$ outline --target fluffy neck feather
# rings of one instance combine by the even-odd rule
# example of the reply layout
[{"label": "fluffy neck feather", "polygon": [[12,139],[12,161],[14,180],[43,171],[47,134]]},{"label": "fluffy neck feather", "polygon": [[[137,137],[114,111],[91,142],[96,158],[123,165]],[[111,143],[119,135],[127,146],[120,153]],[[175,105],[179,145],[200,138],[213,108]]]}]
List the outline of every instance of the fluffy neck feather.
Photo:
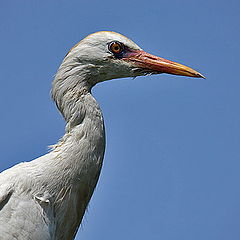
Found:
[{"label": "fluffy neck feather", "polygon": [[[52,97],[55,102],[57,107],[62,114],[64,118],[67,123],[66,128],[66,132],[68,132],[73,128],[78,125],[82,122],[86,114],[86,107],[88,103],[86,101],[86,97],[88,94],[88,101],[91,101],[91,97],[89,97],[92,88],[96,83],[90,73],[92,72],[90,70],[93,66],[85,64],[87,65],[82,64],[77,61],[74,62],[75,59],[70,58],[68,59],[67,56],[59,68],[52,85]],[[94,98],[92,96],[92,101],[96,102]]]},{"label": "fluffy neck feather", "polygon": [[105,135],[104,124],[101,110],[97,102],[91,94],[91,88],[96,84],[94,76],[90,74],[91,65],[80,64],[80,62],[72,62],[71,58],[65,58],[58,71],[52,85],[52,96],[59,110],[62,114],[67,123],[66,128],[66,133],[59,142],[59,143],[52,147],[56,152],[60,153],[62,159],[65,159],[66,161],[61,160],[61,164],[69,164],[76,167],[78,173],[87,165],[94,161],[99,163],[101,165],[105,148]]},{"label": "fluffy neck feather", "polygon": [[[56,239],[72,239],[80,223],[88,203],[94,190],[101,170],[105,147],[105,136],[104,125],[101,111],[98,104],[91,94],[91,89],[95,84],[94,79],[89,70],[91,66],[64,60],[59,69],[53,82],[52,91],[52,96],[59,110],[62,114],[67,123],[66,128],[66,133],[58,143],[53,148],[51,153],[53,157],[54,161],[47,161],[47,171],[49,171],[52,178],[54,192],[59,192],[54,201],[58,202],[59,206],[56,210],[56,215],[62,218],[57,220],[56,235]],[[71,229],[68,231],[62,231],[63,228]],[[62,178],[59,182],[59,175]]]}]

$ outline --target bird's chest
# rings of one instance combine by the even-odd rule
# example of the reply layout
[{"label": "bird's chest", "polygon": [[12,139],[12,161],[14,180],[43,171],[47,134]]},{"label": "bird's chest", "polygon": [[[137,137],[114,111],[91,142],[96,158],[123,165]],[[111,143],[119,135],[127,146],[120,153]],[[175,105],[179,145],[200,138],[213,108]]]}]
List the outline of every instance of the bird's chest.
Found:
[{"label": "bird's chest", "polygon": [[[71,145],[66,147],[62,155],[65,166],[62,166],[62,174],[63,178],[61,186],[58,190],[58,193],[55,197],[54,206],[57,226],[56,229],[56,234],[60,235],[55,239],[72,239],[71,237],[75,235],[75,232],[82,220],[86,208],[96,186],[100,173],[102,165],[105,147],[105,136],[103,123],[95,127],[87,122],[84,122],[84,124],[75,129],[75,133],[71,137]],[[64,228],[69,229],[67,233],[60,230]]]},{"label": "bird's chest", "polygon": [[[61,198],[56,201],[54,206],[56,219],[55,220],[56,224],[55,233],[55,238],[58,240],[68,240],[73,239],[80,224],[84,215],[86,209],[94,189],[90,189],[86,184],[80,184],[80,186],[72,186],[63,190],[60,194]],[[66,231],[63,230],[66,229]]]}]

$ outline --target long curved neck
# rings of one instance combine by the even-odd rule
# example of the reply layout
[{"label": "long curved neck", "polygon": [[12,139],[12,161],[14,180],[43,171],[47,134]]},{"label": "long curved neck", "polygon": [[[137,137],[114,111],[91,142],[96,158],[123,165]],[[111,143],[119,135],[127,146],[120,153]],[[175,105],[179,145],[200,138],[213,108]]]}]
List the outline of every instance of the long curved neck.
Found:
[{"label": "long curved neck", "polygon": [[[105,135],[103,119],[100,107],[97,102],[91,94],[91,88],[95,83],[88,71],[88,67],[82,64],[64,61],[60,67],[53,82],[52,89],[52,97],[67,123],[66,126],[66,133],[57,145],[63,147],[63,143],[67,143],[65,148],[70,148],[79,149],[83,147],[80,145],[75,143],[82,138],[87,138],[87,140],[91,146],[96,146],[104,150],[105,146]],[[63,150],[67,152],[67,149]]]},{"label": "long curved neck", "polygon": [[[84,66],[73,64],[64,65],[64,61],[58,71],[52,85],[52,97],[55,102],[57,107],[62,114],[67,124],[66,128],[66,132],[68,132],[73,128],[81,123],[84,118],[86,114],[86,105],[90,103],[86,101],[86,96],[88,96],[87,100],[91,102],[91,99],[89,96],[92,86],[89,83],[87,79],[88,78],[84,71]],[[94,102],[96,102],[93,97],[92,100]]]},{"label": "long curved neck", "polygon": [[[53,82],[52,91],[52,96],[59,110],[62,114],[67,123],[65,134],[56,145],[52,146],[51,157],[54,161],[47,161],[47,170],[54,180],[52,185],[53,191],[58,193],[53,201],[60,204],[56,211],[60,209],[58,214],[64,217],[57,222],[57,239],[69,239],[73,237],[76,229],[81,220],[96,185],[102,165],[105,148],[105,135],[103,119],[100,107],[97,102],[91,94],[91,88],[95,83],[87,71],[87,67],[83,65],[71,63],[66,64],[65,60],[60,67]],[[60,230],[67,225],[74,230],[65,233]],[[69,204],[64,203],[64,197]],[[59,182],[59,176],[61,176],[61,180]]]}]

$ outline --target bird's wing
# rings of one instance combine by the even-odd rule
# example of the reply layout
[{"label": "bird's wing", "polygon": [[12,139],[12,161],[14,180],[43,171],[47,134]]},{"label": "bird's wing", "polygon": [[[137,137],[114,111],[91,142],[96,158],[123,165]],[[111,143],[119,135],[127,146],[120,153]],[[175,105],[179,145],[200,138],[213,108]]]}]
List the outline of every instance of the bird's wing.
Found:
[{"label": "bird's wing", "polygon": [[16,166],[5,171],[0,174],[0,239],[3,240],[28,240],[32,239],[37,240],[52,240],[54,230],[52,224],[51,214],[50,207],[48,203],[42,203],[41,199],[38,199],[29,192],[24,191],[18,184],[19,178],[19,174],[23,174],[21,171],[21,166]]}]

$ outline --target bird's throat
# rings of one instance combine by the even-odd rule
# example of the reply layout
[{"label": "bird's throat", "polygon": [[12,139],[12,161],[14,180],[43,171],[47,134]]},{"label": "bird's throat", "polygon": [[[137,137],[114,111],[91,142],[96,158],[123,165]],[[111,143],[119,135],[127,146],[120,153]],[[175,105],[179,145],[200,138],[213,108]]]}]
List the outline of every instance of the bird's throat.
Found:
[{"label": "bird's throat", "polygon": [[[63,116],[66,122],[66,133],[54,147],[52,151],[57,151],[61,156],[61,158],[76,169],[76,174],[78,174],[84,170],[78,167],[85,168],[87,165],[98,166],[97,169],[99,169],[102,163],[105,147],[105,134],[103,118],[101,110],[97,102],[91,94],[91,84],[89,84],[89,77],[80,66],[63,62],[58,71],[52,85],[52,97]],[[83,163],[79,164],[79,159],[84,159]],[[81,156],[86,153],[86,156]],[[93,173],[94,176],[97,173]]]}]

